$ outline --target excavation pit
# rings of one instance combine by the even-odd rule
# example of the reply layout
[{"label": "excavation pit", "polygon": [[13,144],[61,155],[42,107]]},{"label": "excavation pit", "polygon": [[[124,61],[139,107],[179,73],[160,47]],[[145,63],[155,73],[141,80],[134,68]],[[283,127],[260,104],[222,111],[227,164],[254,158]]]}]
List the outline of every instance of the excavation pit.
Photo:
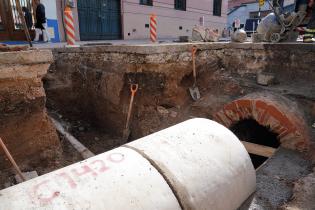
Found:
[{"label": "excavation pit", "polygon": [[[139,138],[192,118],[199,117],[213,119],[229,128],[242,140],[257,144],[275,148],[286,148],[307,153],[314,139],[310,126],[315,118],[314,103],[315,88],[313,82],[315,78],[314,68],[315,62],[311,59],[307,63],[298,58],[315,55],[312,45],[286,44],[263,44],[193,43],[200,49],[196,54],[197,76],[197,84],[202,96],[200,100],[192,101],[188,89],[193,83],[192,77],[191,50],[192,44],[172,44],[129,46],[87,46],[76,48],[66,48],[52,49],[47,67],[51,63],[47,73],[43,74],[43,84],[29,82],[25,87],[32,91],[34,86],[43,91],[37,101],[40,105],[40,112],[63,121],[64,128],[95,154],[99,154]],[[40,153],[40,158],[30,163],[25,163],[26,155],[20,158],[18,154],[25,154],[9,145],[25,135],[12,131],[2,123],[0,133],[15,133],[15,135],[4,137],[20,165],[27,171],[37,170],[40,175],[81,160],[80,156],[60,134],[61,144],[48,158],[45,151]],[[138,84],[139,87],[135,95],[130,122],[130,134],[128,139],[123,138],[131,94],[130,84]],[[279,83],[266,86],[261,86],[256,83],[257,74],[263,72],[273,72]],[[0,107],[4,114],[0,114],[1,121],[6,118],[8,124],[16,125],[9,108],[12,100],[0,100]],[[34,109],[27,100],[27,106],[17,100],[17,107],[28,107],[24,109],[16,109],[32,115]],[[33,64],[20,59],[20,65],[30,69],[32,65],[43,65],[44,62],[39,59]],[[15,86],[14,79],[9,79],[5,82],[1,79],[2,90],[10,90],[6,87]],[[13,64],[7,61],[11,56],[0,54],[0,60],[6,68]],[[252,157],[255,168],[266,160]],[[14,95],[15,91],[10,91],[15,99],[26,99],[29,95]],[[14,174],[11,170],[2,177],[1,189],[5,187],[5,176]],[[5,98],[10,94],[0,91],[0,99]],[[37,128],[39,122],[35,122],[30,128]],[[26,58],[37,58],[33,54]],[[36,55],[44,53],[35,50]],[[19,120],[27,123],[24,118]],[[40,81],[38,74],[35,78]],[[0,75],[4,75],[1,68]],[[274,161],[272,155],[270,162]],[[53,141],[45,144],[50,145]]]}]

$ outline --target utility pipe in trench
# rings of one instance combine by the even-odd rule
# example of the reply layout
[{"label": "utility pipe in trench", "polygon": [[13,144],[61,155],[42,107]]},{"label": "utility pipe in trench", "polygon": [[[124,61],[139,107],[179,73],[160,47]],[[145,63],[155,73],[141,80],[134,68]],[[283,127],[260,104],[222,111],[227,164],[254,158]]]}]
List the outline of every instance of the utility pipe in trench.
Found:
[{"label": "utility pipe in trench", "polygon": [[63,135],[68,142],[79,152],[82,157],[82,158],[86,159],[95,156],[95,154],[93,153],[80,142],[73,136],[68,132],[65,130],[62,124],[62,123],[55,119],[51,117],[52,118],[50,118],[55,126],[56,130],[62,135]]},{"label": "utility pipe in trench", "polygon": [[56,209],[60,210],[73,209],[92,209],[133,210],[144,209],[167,210],[193,209],[198,210],[202,209],[217,210],[236,210],[255,190],[256,180],[255,171],[247,151],[235,135],[225,127],[213,121],[204,119],[192,119],[140,139],[105,153],[90,158],[15,186],[0,191],[0,210],[15,209]]}]

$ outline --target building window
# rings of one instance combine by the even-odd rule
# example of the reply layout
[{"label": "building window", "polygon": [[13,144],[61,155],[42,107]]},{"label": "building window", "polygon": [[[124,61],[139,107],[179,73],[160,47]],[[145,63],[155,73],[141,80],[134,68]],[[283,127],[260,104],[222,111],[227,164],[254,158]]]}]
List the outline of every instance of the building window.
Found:
[{"label": "building window", "polygon": [[153,0],[140,0],[140,4],[144,5],[153,6]]},{"label": "building window", "polygon": [[213,0],[213,15],[216,16],[221,16],[222,1],[223,0]]},{"label": "building window", "polygon": [[177,10],[181,10],[186,11],[186,0],[175,0],[175,9]]}]

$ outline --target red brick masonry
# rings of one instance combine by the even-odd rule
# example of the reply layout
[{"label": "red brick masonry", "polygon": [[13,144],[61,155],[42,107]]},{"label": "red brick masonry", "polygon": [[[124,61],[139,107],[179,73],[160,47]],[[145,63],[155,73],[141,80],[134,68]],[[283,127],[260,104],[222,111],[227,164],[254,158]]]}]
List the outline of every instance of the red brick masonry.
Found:
[{"label": "red brick masonry", "polygon": [[247,95],[224,106],[224,108],[215,114],[215,120],[229,128],[234,124],[243,119],[247,119],[252,118],[262,125],[270,128],[274,132],[279,134],[278,137],[282,146],[287,148],[299,150],[300,151],[308,149],[310,137],[303,113],[298,107],[296,103],[282,96],[264,92],[262,93],[255,93]]}]

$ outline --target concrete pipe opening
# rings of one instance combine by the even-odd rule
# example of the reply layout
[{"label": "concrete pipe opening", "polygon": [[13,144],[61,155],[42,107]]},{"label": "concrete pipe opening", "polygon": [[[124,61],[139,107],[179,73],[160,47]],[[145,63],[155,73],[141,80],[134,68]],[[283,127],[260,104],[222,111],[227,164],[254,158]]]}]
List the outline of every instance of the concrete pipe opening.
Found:
[{"label": "concrete pipe opening", "polygon": [[[257,121],[251,118],[247,119],[241,120],[240,121],[234,124],[230,127],[230,130],[242,141],[249,142],[258,145],[264,145],[264,146],[276,149],[280,146],[280,143],[278,139],[278,134],[274,132],[270,129],[270,127],[260,125]],[[253,164],[255,168],[257,168],[266,161],[270,157],[263,156],[258,154],[254,154],[249,151],[248,151],[251,158]]]}]

